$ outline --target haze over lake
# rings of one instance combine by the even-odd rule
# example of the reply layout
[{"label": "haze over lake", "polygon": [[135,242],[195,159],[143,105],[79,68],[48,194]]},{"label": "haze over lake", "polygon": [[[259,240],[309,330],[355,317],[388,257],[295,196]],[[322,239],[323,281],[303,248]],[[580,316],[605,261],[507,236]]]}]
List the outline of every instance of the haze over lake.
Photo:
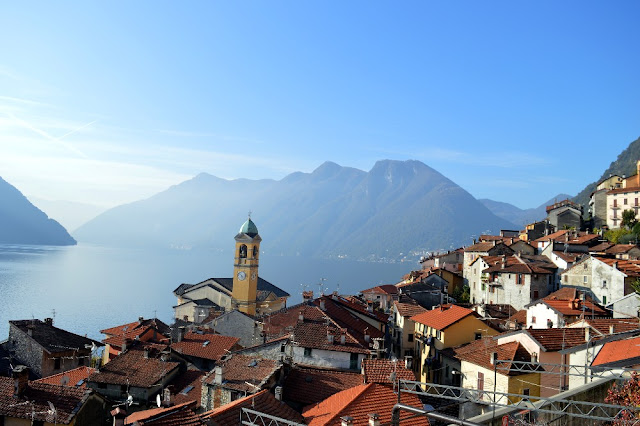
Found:
[{"label": "haze over lake", "polygon": [[[69,247],[0,245],[0,292],[3,296],[0,311],[0,342],[8,337],[8,321],[33,318],[41,319],[55,315],[55,325],[66,330],[98,339],[102,338],[99,330],[136,320],[140,316],[151,317],[155,315],[163,321],[171,324],[176,299],[172,292],[180,283],[196,283],[211,277],[231,277],[233,270],[233,255],[231,251],[188,250],[151,250],[103,247],[80,244]],[[301,283],[317,293],[320,279],[326,278],[324,287],[332,292],[339,284],[341,294],[352,294],[381,283],[396,283],[409,271],[419,266],[412,263],[371,263],[337,260],[310,259],[302,256],[294,257],[261,255],[260,276],[290,293],[289,306],[301,302]]]}]

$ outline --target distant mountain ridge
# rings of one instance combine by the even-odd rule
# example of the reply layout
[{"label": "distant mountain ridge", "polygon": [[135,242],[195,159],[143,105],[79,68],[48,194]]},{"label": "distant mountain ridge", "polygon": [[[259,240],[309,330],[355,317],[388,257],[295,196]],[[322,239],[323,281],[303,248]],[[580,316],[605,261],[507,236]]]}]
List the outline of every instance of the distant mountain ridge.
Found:
[{"label": "distant mountain ridge", "polygon": [[55,220],[48,218],[46,214],[31,204],[19,190],[0,177],[0,244],[22,244],[45,245],[73,245],[77,243],[62,226]]},{"label": "distant mountain ridge", "polygon": [[471,235],[515,227],[511,223],[494,215],[466,191],[433,169],[418,161],[402,161],[382,160],[368,172],[327,162],[310,173],[295,172],[280,180],[225,180],[204,173],[147,199],[108,210],[79,228],[74,235],[81,241],[111,245],[182,247],[200,246],[216,249],[228,249],[237,229],[251,210],[263,240],[262,248],[276,254],[333,257],[345,256],[360,259],[399,258],[413,250],[430,250],[447,249],[468,242]]},{"label": "distant mountain ridge", "polygon": [[511,204],[503,202],[495,201],[488,199],[479,199],[479,201],[493,213],[498,216],[517,225],[518,229],[523,229],[525,225],[542,220],[547,217],[546,207],[553,204],[558,201],[572,198],[572,196],[565,194],[558,194],[558,195],[537,207],[535,208],[521,209]]}]

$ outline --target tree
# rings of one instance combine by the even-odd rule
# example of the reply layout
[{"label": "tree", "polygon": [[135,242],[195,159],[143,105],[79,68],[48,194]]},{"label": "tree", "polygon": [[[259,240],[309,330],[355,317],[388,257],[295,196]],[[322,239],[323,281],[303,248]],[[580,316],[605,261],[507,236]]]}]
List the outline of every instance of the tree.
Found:
[{"label": "tree", "polygon": [[625,426],[629,426],[637,423],[640,419],[640,377],[637,372],[631,372],[631,378],[625,382],[622,386],[615,384],[609,389],[608,394],[605,400],[606,403],[628,407],[631,409],[625,410],[619,417],[614,420],[614,425]]},{"label": "tree", "polygon": [[622,212],[622,218],[621,227],[625,227],[629,229],[632,229],[635,225],[637,223],[635,211],[631,209],[627,209]]},{"label": "tree", "polygon": [[631,232],[631,231],[623,227],[621,227],[621,228],[609,230],[610,231],[605,232],[604,237],[610,242],[615,244],[619,244],[621,239],[622,238],[627,235],[632,233]]}]

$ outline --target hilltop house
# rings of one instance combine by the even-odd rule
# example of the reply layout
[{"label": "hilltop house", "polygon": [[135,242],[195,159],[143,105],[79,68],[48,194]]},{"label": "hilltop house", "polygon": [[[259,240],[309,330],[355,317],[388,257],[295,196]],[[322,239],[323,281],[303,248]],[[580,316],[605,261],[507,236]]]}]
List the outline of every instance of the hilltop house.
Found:
[{"label": "hilltop house", "polygon": [[586,295],[581,293],[574,288],[569,287],[565,287],[541,299],[534,301],[524,307],[527,309],[527,325],[531,328],[545,328],[562,327],[563,325],[571,323],[582,317],[588,316],[601,318],[612,316],[603,307],[594,302]]}]

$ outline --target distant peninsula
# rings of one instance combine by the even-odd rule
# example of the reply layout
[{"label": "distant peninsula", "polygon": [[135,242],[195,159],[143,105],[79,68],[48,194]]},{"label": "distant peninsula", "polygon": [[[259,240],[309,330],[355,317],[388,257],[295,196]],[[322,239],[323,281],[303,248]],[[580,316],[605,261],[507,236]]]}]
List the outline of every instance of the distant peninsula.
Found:
[{"label": "distant peninsula", "polygon": [[16,188],[0,177],[0,244],[58,245],[63,246],[77,244],[75,239],[70,235],[64,227],[36,207]]}]

